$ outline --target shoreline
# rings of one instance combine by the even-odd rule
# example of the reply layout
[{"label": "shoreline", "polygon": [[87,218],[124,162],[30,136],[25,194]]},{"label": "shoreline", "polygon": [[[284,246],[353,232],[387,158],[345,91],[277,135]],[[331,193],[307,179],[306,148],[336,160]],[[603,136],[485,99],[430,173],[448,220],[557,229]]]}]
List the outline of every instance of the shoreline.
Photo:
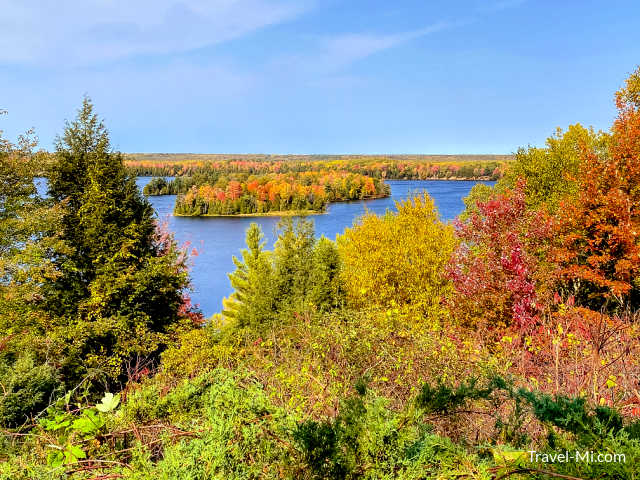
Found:
[{"label": "shoreline", "polygon": [[388,181],[498,181],[487,176],[482,177],[455,177],[443,178],[433,177],[421,179],[407,179],[385,178],[381,180]]},{"label": "shoreline", "polygon": [[284,211],[273,211],[261,213],[228,214],[213,214],[191,215],[180,214],[172,213],[173,216],[178,217],[256,217],[279,216],[296,216],[319,215],[327,214],[327,211],[299,210],[286,210]]},{"label": "shoreline", "polygon": [[[328,214],[328,208],[321,211],[309,210],[295,210],[273,211],[258,213],[228,214],[204,214],[198,215],[180,214],[172,213],[173,216],[178,217],[255,217],[278,216],[296,216],[319,215]],[[360,199],[338,200],[337,201],[327,202],[327,208],[333,203],[341,203],[379,199],[390,198],[391,194],[387,195],[375,196]],[[154,195],[158,197],[163,195]]]}]

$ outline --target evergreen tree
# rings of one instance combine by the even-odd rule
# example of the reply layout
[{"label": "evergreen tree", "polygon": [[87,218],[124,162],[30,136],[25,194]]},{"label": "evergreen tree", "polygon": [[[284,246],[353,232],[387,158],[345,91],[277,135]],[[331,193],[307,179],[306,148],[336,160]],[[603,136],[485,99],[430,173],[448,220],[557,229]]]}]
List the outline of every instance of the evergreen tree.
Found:
[{"label": "evergreen tree", "polygon": [[112,151],[107,130],[94,112],[90,100],[85,98],[75,120],[67,123],[63,136],[57,142],[55,163],[51,169],[49,195],[63,206],[62,238],[67,248],[57,253],[56,264],[61,275],[48,289],[47,298],[49,309],[65,319],[58,332],[66,347],[66,373],[72,378],[87,367],[96,367],[106,371],[111,378],[117,378],[128,360],[137,355],[155,355],[167,340],[166,336],[181,318],[180,309],[183,303],[183,291],[189,285],[184,256],[177,249],[171,237],[157,234],[152,207],[140,193],[133,178],[126,171],[121,154]]},{"label": "evergreen tree", "polygon": [[309,288],[310,276],[313,265],[313,250],[315,242],[313,222],[306,220],[299,220],[295,225],[291,217],[286,217],[280,224],[281,231],[275,244],[274,253],[275,280],[278,290],[279,302],[282,306],[286,305],[296,308],[300,302],[304,302]]},{"label": "evergreen tree", "polygon": [[328,310],[342,305],[345,293],[339,276],[340,268],[340,261],[336,245],[324,237],[317,241],[314,237],[313,223],[302,219],[295,224],[290,217],[280,223],[281,229],[273,252],[264,251],[263,236],[257,224],[253,223],[247,231],[246,240],[248,248],[242,251],[242,260],[234,257],[236,271],[228,275],[235,292],[228,298],[224,300],[223,316],[237,329],[249,328],[259,333],[267,326],[278,320],[280,315],[312,309]]},{"label": "evergreen tree", "polygon": [[258,329],[269,322],[273,317],[276,310],[276,290],[274,286],[274,274],[268,252],[264,251],[263,235],[258,225],[252,222],[246,234],[247,249],[241,251],[242,261],[234,256],[233,261],[237,268],[235,272],[228,274],[234,293],[224,303],[223,316],[233,320],[238,328],[252,327]]},{"label": "evergreen tree", "polygon": [[153,254],[151,240],[154,230],[153,209],[139,193],[134,178],[128,175],[124,167],[121,154],[112,151],[107,130],[94,112],[90,99],[85,97],[76,119],[72,122],[67,122],[63,136],[56,141],[56,160],[49,174],[49,194],[55,202],[64,202],[63,229],[62,237],[74,251],[59,258],[58,263],[63,275],[52,292],[52,308],[61,314],[74,311],[82,300],[89,296],[89,284],[95,279],[97,270],[118,252],[123,256],[138,257]]},{"label": "evergreen tree", "polygon": [[332,308],[341,306],[344,302],[345,292],[339,276],[341,268],[340,256],[337,247],[334,242],[323,236],[316,242],[313,252],[313,265],[310,277],[310,286],[308,294],[309,301],[321,310],[326,310]]}]

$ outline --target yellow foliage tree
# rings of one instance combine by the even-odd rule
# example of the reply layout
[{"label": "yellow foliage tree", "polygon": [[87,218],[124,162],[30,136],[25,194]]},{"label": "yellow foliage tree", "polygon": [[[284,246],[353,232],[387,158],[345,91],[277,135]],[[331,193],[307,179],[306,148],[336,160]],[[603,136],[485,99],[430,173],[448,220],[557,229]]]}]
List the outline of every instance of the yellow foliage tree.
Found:
[{"label": "yellow foliage tree", "polygon": [[372,306],[387,308],[397,308],[418,313],[437,319],[444,310],[440,302],[452,286],[442,273],[456,243],[453,226],[441,223],[432,199],[426,194],[402,202],[396,202],[398,213],[388,213],[382,217],[371,214],[365,215],[355,227],[346,229],[344,234],[338,238],[338,245],[343,264],[343,276],[350,304],[357,308]]}]

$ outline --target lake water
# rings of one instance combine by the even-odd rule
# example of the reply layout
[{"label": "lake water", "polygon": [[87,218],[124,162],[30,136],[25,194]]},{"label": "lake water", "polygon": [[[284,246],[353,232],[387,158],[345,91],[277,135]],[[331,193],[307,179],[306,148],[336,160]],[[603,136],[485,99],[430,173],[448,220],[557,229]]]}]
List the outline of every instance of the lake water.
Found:
[{"label": "lake water", "polygon": [[[192,298],[207,317],[221,310],[223,298],[233,292],[226,274],[236,269],[231,259],[233,255],[240,256],[240,250],[245,247],[245,231],[253,221],[258,223],[262,229],[268,248],[272,248],[276,237],[275,232],[279,217],[172,217],[175,196],[152,196],[148,198],[155,209],[160,220],[166,220],[177,241],[181,244],[187,243],[199,253],[192,260],[191,276],[193,284]],[[382,199],[336,203],[330,204],[326,214],[309,216],[314,222],[317,236],[323,235],[333,240],[358,218],[368,211],[378,214],[384,214],[387,209],[395,210],[395,202],[426,191],[433,198],[443,220],[451,220],[461,213],[464,207],[462,200],[477,181],[448,181],[426,180],[424,181],[387,181],[391,188],[391,197]],[[138,177],[137,184],[141,189],[150,181],[152,177]],[[490,185],[496,182],[482,182]]]}]

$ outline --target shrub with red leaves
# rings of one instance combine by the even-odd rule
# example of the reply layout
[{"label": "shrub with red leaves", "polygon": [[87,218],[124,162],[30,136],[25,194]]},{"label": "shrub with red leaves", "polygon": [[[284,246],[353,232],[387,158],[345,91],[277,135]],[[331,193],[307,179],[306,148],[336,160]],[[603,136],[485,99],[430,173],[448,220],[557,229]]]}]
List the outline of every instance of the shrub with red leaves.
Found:
[{"label": "shrub with red leaves", "polygon": [[458,221],[456,225],[457,233],[461,243],[454,253],[447,269],[447,275],[452,280],[456,292],[449,301],[452,313],[457,320],[469,325],[484,325],[491,328],[512,325],[521,330],[528,331],[538,322],[542,307],[540,286],[544,278],[542,266],[551,235],[551,218],[545,213],[527,209],[525,198],[525,182],[520,180],[514,190],[494,196],[486,202],[477,202],[477,210],[464,222]]}]

